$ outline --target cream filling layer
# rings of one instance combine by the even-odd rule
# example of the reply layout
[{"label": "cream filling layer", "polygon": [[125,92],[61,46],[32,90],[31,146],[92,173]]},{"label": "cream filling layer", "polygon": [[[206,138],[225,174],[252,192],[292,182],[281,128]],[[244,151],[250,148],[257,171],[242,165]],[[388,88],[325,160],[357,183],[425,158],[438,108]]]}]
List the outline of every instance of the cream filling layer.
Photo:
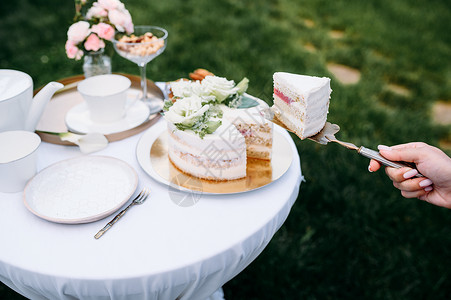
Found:
[{"label": "cream filling layer", "polygon": [[282,121],[287,120],[297,128],[289,128],[299,132],[303,137],[307,137],[315,134],[323,128],[327,118],[327,110],[319,111],[309,115],[308,114],[309,118],[305,118],[305,110],[303,110],[301,105],[297,103],[293,103],[289,105],[281,99],[276,96],[274,99],[274,103],[281,112],[281,116],[278,116]]},{"label": "cream filling layer", "polygon": [[261,152],[270,152],[272,150],[272,146],[268,146],[260,145],[253,144],[248,146],[248,150],[256,151]]},{"label": "cream filling layer", "polygon": [[271,141],[273,136],[272,133],[265,132],[259,131],[242,131],[240,130],[242,135],[247,139],[248,138],[256,137],[256,138],[267,141]]},{"label": "cream filling layer", "polygon": [[288,104],[282,99],[278,96],[274,94],[274,98],[279,100],[277,106],[284,107],[288,108],[290,111],[294,111],[303,118],[310,119],[315,119],[320,115],[327,114],[329,103],[329,99],[322,103],[318,98],[317,100],[313,99],[309,100],[309,104],[301,102],[294,101]]}]

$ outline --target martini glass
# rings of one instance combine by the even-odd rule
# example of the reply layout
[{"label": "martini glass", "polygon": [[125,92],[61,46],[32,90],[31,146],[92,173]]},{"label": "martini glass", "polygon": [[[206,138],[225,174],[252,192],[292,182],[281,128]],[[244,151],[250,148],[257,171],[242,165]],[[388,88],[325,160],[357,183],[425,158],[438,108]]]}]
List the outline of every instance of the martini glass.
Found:
[{"label": "martini glass", "polygon": [[137,64],[140,70],[141,78],[142,97],[141,100],[148,105],[151,114],[158,112],[162,109],[163,104],[161,100],[154,97],[150,97],[147,93],[146,65],[152,60],[163,52],[166,48],[168,32],[162,28],[154,26],[143,26],[134,26],[134,32],[132,35],[128,36],[123,33],[118,33],[112,40],[116,52],[121,56]]}]

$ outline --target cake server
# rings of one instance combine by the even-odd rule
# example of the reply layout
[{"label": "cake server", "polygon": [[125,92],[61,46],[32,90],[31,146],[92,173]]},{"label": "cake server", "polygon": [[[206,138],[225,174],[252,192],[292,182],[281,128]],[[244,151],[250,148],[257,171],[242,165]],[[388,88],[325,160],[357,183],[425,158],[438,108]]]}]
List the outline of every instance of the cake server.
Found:
[{"label": "cake server", "polygon": [[[330,122],[326,122],[325,126],[323,128],[320,132],[313,136],[307,138],[311,140],[323,145],[333,142],[337,143],[351,150],[355,150],[359,154],[370,159],[373,159],[386,166],[395,168],[408,167],[416,169],[415,164],[407,162],[403,162],[393,161],[387,159],[380,155],[377,151],[361,146],[359,147],[351,143],[338,140],[335,135],[341,128],[336,124],[331,124]],[[277,113],[271,108],[265,111],[265,118],[272,122],[293,133],[294,132],[285,126],[277,117]],[[424,177],[419,172],[415,177]]]}]

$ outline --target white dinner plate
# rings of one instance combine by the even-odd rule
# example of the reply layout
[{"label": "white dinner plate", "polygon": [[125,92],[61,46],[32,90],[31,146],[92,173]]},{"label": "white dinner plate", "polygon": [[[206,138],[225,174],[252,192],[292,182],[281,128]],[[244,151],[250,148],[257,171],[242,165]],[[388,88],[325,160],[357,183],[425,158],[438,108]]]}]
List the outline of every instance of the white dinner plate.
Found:
[{"label": "white dinner plate", "polygon": [[[106,135],[124,131],[137,127],[146,121],[150,114],[149,108],[144,102],[137,100],[128,110],[124,118],[115,122],[101,123],[93,122],[90,118],[88,108],[86,102],[83,102],[75,106],[68,111],[65,118],[65,123],[69,130],[78,133],[84,134],[92,132],[97,132]],[[128,102],[133,101],[129,94]]]},{"label": "white dinner plate", "polygon": [[248,159],[246,177],[240,179],[225,181],[217,181],[201,179],[182,172],[173,165],[168,158],[167,149],[167,133],[166,122],[162,127],[152,128],[144,133],[137,145],[136,154],[138,162],[143,170],[155,180],[167,186],[171,189],[188,192],[193,192],[212,195],[216,194],[220,195],[241,193],[256,190],[274,182],[284,175],[292,163],[293,155],[290,144],[286,138],[282,133],[285,130],[274,124],[272,157],[271,161],[267,161],[258,159]]},{"label": "white dinner plate", "polygon": [[138,183],[138,177],[136,171],[124,161],[112,157],[102,156],[81,156],[56,163],[40,171],[36,176],[31,179],[25,188],[23,196],[25,205],[33,214],[52,222],[73,224],[93,222],[112,214],[125,204],[135,191]]}]

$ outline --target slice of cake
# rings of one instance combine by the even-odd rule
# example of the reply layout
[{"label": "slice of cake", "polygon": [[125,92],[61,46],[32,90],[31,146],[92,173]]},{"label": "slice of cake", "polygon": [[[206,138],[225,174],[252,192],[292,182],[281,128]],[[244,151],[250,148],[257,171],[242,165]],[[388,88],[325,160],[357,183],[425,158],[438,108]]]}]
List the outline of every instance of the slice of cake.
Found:
[{"label": "slice of cake", "polygon": [[276,72],[273,76],[274,84],[274,104],[273,108],[276,113],[276,117],[287,127],[302,139],[315,135],[323,128],[326,122],[328,111],[331,91],[330,84],[330,79],[325,77],[317,77],[280,72]]}]

